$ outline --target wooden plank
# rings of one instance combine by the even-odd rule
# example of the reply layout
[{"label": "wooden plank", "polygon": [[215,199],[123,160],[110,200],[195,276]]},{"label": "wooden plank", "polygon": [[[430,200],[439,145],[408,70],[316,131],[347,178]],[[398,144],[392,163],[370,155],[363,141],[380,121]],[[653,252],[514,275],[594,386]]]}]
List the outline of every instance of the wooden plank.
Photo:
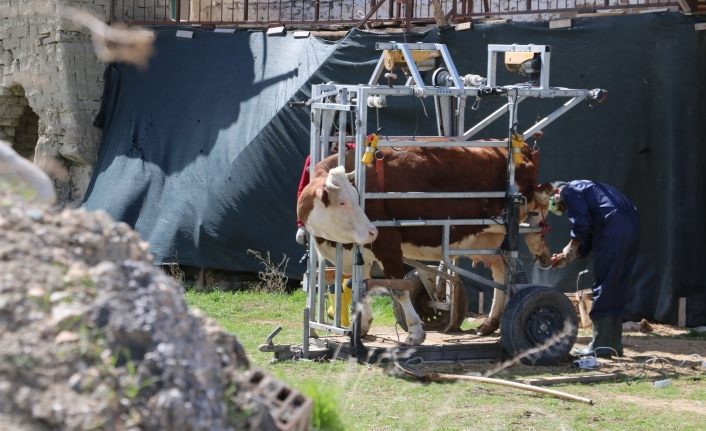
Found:
[{"label": "wooden plank", "polygon": [[686,297],[680,297],[678,301],[678,327],[685,327],[686,325]]},{"label": "wooden plank", "polygon": [[553,20],[549,22],[549,27],[550,29],[554,29],[571,28],[572,26],[572,21],[569,17],[565,19],[561,19]]},{"label": "wooden plank", "polygon": [[465,22],[457,24],[454,27],[455,31],[460,31],[467,30],[471,29],[472,25],[472,22],[470,21],[466,22]]},{"label": "wooden plank", "polygon": [[267,29],[266,34],[268,36],[282,35],[285,34],[285,27],[283,26],[278,26],[276,27],[272,27]]},{"label": "wooden plank", "polygon": [[611,373],[592,372],[594,373],[584,374],[566,375],[538,378],[533,378],[521,380],[521,382],[535,386],[547,386],[568,383],[586,383],[607,381],[614,380],[618,375]]}]

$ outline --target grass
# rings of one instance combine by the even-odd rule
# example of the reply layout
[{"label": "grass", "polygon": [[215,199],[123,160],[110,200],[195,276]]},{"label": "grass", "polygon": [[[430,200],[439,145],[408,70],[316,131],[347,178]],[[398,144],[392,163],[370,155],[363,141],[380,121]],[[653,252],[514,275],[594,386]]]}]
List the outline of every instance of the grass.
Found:
[{"label": "grass", "polygon": [[[291,361],[271,363],[272,354],[259,352],[257,348],[277,325],[284,328],[275,339],[276,344],[302,344],[302,323],[305,294],[301,290],[293,293],[220,292],[216,291],[207,293],[187,291],[187,302],[215,318],[222,326],[238,335],[254,366],[262,368],[313,398],[320,406],[320,423],[332,424],[319,429],[373,430],[625,430],[703,430],[706,422],[706,376],[676,378],[670,387],[656,389],[650,381],[560,385],[552,388],[593,399],[596,405],[591,406],[502,387],[467,383],[423,384],[386,375],[382,368],[340,360],[329,362]],[[394,325],[389,298],[381,297],[374,301],[375,324]],[[515,372],[512,368],[498,374],[499,378],[512,378]],[[540,375],[548,371],[539,369],[534,374]]]}]

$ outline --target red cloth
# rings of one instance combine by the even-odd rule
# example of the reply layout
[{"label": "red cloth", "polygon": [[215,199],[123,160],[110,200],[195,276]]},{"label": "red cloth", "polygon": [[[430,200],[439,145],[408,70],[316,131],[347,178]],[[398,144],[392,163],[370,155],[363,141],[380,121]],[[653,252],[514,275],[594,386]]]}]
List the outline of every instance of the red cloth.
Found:
[{"label": "red cloth", "polygon": [[[308,155],[305,160],[298,187],[297,194],[297,200],[298,200],[304,188],[309,184],[310,180],[310,174],[309,170],[311,162],[310,154]],[[297,227],[304,227],[304,222],[297,217],[296,223]]]}]

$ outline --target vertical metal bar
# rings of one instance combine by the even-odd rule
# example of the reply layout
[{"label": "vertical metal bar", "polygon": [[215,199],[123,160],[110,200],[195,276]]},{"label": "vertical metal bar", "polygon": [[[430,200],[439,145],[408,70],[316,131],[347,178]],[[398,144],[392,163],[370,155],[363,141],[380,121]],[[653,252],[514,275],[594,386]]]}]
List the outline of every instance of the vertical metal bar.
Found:
[{"label": "vertical metal bar", "polygon": [[458,98],[457,121],[456,127],[455,136],[460,136],[464,133],[465,125],[465,114],[466,102],[467,96],[462,96]]},{"label": "vertical metal bar", "polygon": [[246,21],[247,23],[249,16],[249,0],[244,0],[244,10],[243,21]]},{"label": "vertical metal bar", "polygon": [[[336,243],[336,260],[335,264],[336,268],[335,277],[335,301],[334,326],[341,327],[341,300],[342,286],[343,264],[343,248],[341,243]],[[338,164],[345,166],[346,140],[346,124],[348,111],[339,111],[338,150]],[[338,104],[348,105],[348,91],[345,89],[341,89]]]},{"label": "vertical metal bar", "polygon": [[492,87],[496,86],[497,57],[497,51],[489,51],[488,54],[487,77],[488,82],[487,83],[488,87]]},{"label": "vertical metal bar", "polygon": [[310,309],[307,305],[304,309],[303,320],[304,320],[303,327],[303,335],[302,352],[302,356],[305,360],[309,358],[309,344],[310,332],[309,328],[310,314]]},{"label": "vertical metal bar", "polygon": [[512,150],[512,130],[516,120],[515,115],[515,109],[517,97],[518,96],[509,90],[508,95],[508,113],[509,118],[508,122],[509,126],[507,147],[508,179],[508,193],[515,194],[518,190],[515,180],[515,165],[513,161]]},{"label": "vertical metal bar", "polygon": [[541,80],[540,84],[540,88],[547,89],[549,88],[550,68],[550,58],[551,52],[545,47],[541,54],[541,69],[540,76]]},{"label": "vertical metal bar", "polygon": [[436,117],[437,127],[437,133],[439,136],[443,136],[442,122],[441,113],[441,96],[436,95],[438,96],[434,96],[434,104]]},{"label": "vertical metal bar", "polygon": [[319,262],[319,268],[317,276],[317,285],[318,283],[317,296],[318,300],[316,321],[320,323],[325,323],[325,310],[326,300],[325,295],[327,291],[327,287],[325,275],[326,270],[328,266],[328,261],[322,258]]},{"label": "vertical metal bar", "polygon": [[341,326],[341,300],[342,286],[343,264],[343,247],[341,243],[337,243],[336,246],[335,269],[335,281],[334,286],[335,290],[334,299],[334,326],[339,327]]},{"label": "vertical metal bar", "polygon": [[[357,117],[355,127],[356,144],[355,151],[355,176],[356,184],[359,194],[359,202],[361,207],[365,210],[366,190],[366,168],[361,162],[365,146],[365,142],[367,133],[367,106],[366,102],[368,94],[363,85],[358,86],[356,108]],[[361,246],[355,245],[353,249],[353,270],[352,279],[353,289],[352,298],[353,310],[357,310],[357,305],[360,304],[364,287],[363,272],[363,267],[356,260],[356,256],[363,251]]]}]

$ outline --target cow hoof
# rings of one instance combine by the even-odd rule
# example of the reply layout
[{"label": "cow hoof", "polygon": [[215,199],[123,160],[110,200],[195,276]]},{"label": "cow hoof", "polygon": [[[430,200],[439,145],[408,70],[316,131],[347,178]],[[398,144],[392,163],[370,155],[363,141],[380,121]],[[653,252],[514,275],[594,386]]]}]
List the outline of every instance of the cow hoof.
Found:
[{"label": "cow hoof", "polygon": [[426,337],[426,333],[425,331],[420,329],[419,331],[414,331],[409,333],[405,341],[406,346],[407,345],[413,345],[411,346],[421,345],[424,341]]},{"label": "cow hoof", "polygon": [[476,335],[483,336],[487,336],[492,334],[497,331],[500,325],[499,320],[491,319],[485,319],[478,329],[476,331]]}]

